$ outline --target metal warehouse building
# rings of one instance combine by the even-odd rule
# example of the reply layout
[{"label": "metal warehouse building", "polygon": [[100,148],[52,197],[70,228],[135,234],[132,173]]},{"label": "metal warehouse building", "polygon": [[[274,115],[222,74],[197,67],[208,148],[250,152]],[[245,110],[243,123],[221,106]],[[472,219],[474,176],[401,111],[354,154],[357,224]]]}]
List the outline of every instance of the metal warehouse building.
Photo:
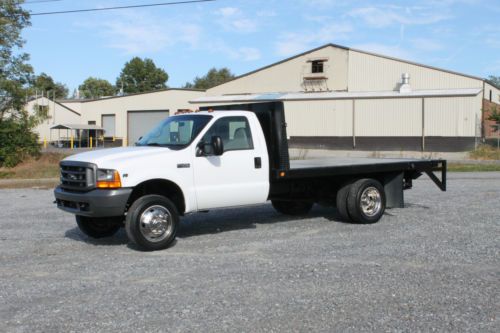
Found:
[{"label": "metal warehouse building", "polygon": [[352,149],[367,150],[463,151],[473,149],[482,134],[482,109],[485,103],[500,104],[500,90],[484,79],[337,45],[329,44],[243,75],[231,81],[207,90],[206,96],[193,100],[196,105],[212,105],[237,102],[242,103],[260,101],[284,101],[288,127],[287,131],[291,147],[302,148]]},{"label": "metal warehouse building", "polygon": [[28,111],[36,109],[36,105],[46,105],[50,119],[46,121],[37,128],[41,140],[67,139],[67,131],[50,131],[50,127],[65,128],[72,124],[80,124],[75,129],[87,124],[95,129],[90,135],[104,132],[104,137],[118,138],[117,145],[130,145],[134,143],[160,120],[180,109],[229,103],[242,103],[264,101],[284,101],[290,146],[296,148],[311,148],[373,150],[454,151],[464,151],[473,149],[481,137],[491,135],[491,124],[486,123],[482,109],[487,109],[500,104],[500,89],[484,79],[398,59],[332,44],[328,44],[240,76],[233,80],[205,91],[182,89],[166,89],[147,93],[88,100],[67,100],[54,102],[44,98],[39,98],[27,104]]}]

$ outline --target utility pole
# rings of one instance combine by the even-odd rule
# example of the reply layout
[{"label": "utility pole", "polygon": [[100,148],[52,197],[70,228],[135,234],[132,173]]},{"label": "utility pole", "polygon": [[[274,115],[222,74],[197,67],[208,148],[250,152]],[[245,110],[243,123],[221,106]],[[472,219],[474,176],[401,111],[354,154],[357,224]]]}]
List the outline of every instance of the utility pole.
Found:
[{"label": "utility pole", "polygon": [[53,92],[53,110],[54,108],[53,113],[53,124],[55,124],[56,110],[55,92],[55,89]]}]

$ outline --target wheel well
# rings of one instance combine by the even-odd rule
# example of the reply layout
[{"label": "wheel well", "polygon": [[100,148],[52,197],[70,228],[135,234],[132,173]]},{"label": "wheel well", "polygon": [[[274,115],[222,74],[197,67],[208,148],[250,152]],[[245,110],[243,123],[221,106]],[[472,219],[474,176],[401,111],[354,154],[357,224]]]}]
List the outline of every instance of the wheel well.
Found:
[{"label": "wheel well", "polygon": [[127,208],[131,206],[135,200],[145,195],[151,194],[155,194],[164,196],[170,199],[174,204],[181,215],[185,213],[185,203],[184,196],[180,187],[176,184],[170,181],[163,179],[152,179],[139,184],[135,186],[128,200],[127,204]]}]

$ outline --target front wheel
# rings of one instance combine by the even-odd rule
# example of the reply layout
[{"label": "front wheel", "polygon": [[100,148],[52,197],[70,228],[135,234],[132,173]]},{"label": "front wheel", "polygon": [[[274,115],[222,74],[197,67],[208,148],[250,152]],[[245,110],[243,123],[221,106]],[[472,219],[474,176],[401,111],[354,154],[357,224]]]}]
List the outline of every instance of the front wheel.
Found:
[{"label": "front wheel", "polygon": [[114,235],[121,227],[123,223],[123,217],[96,218],[76,215],[76,221],[78,226],[81,231],[88,236],[94,238],[101,238],[110,237]]},{"label": "front wheel", "polygon": [[176,207],[168,198],[158,195],[145,195],[134,202],[128,211],[125,224],[125,228],[129,239],[141,249],[147,251],[153,251],[167,248],[175,240],[179,219],[179,215]]},{"label": "front wheel", "polygon": [[288,201],[272,200],[272,206],[279,212],[286,215],[304,215],[308,213],[311,209],[313,205],[313,202],[301,201]]}]

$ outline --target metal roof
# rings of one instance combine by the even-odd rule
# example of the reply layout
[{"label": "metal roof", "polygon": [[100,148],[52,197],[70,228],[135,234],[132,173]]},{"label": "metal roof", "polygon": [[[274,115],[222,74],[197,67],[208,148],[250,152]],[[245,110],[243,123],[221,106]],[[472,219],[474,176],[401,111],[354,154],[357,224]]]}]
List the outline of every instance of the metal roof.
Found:
[{"label": "metal roof", "polygon": [[164,88],[162,89],[155,90],[144,92],[136,93],[132,93],[124,95],[118,96],[111,96],[93,99],[89,99],[81,100],[81,103],[88,103],[101,101],[106,100],[114,99],[131,97],[134,96],[152,94],[161,92],[174,91],[187,91],[198,92],[202,92],[207,91],[202,89],[180,88]]},{"label": "metal roof", "polygon": [[74,124],[58,124],[51,127],[49,128],[52,129],[57,129],[76,130],[105,130],[101,127],[96,125]]},{"label": "metal roof", "polygon": [[306,92],[284,93],[243,94],[211,96],[200,97],[190,101],[190,103],[220,103],[243,102],[285,101],[321,100],[352,99],[396,98],[436,97],[471,96],[476,96],[481,92],[482,88],[467,88],[465,89],[450,89],[428,90],[418,90],[405,93],[401,93],[397,91],[354,92],[340,92],[336,91],[324,92]]}]

